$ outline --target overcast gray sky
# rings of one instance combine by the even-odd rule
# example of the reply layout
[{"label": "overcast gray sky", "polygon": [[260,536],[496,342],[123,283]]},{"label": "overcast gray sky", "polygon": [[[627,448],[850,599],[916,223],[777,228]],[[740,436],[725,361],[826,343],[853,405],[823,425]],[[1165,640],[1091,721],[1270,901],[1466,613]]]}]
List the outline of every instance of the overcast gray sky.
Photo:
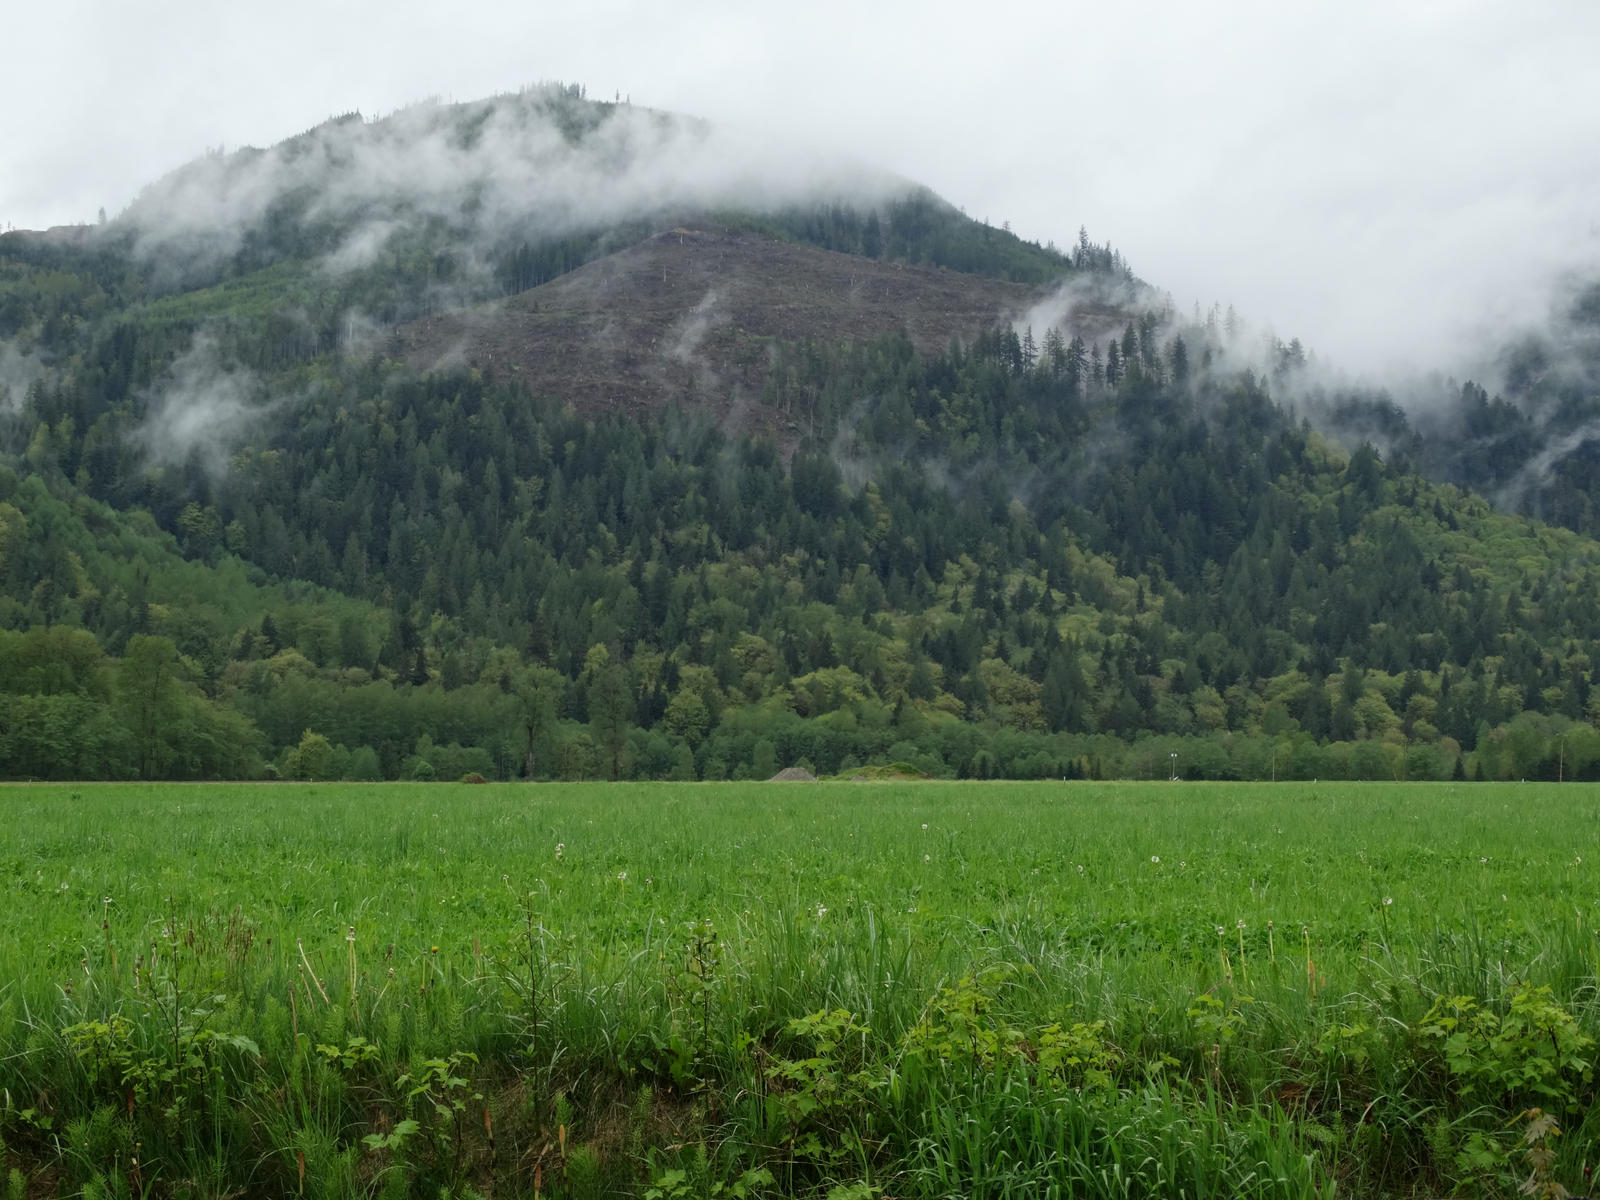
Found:
[{"label": "overcast gray sky", "polygon": [[1170,291],[1179,306],[1219,300],[1338,361],[1365,368],[1452,366],[1465,336],[1490,321],[1534,316],[1554,272],[1600,261],[1600,17],[1597,0],[1224,0],[952,4],[935,1],[763,3],[758,0],[550,0],[218,3],[213,0],[59,0],[6,13],[7,68],[0,76],[0,222],[28,227],[90,219],[101,204],[115,214],[151,179],[212,146],[266,145],[345,110],[375,115],[430,96],[468,100],[546,78],[585,83],[594,97],[623,92],[637,102],[767,131],[774,139],[841,151],[927,183],[975,216],[1066,245],[1083,223],[1097,241],[1112,240],[1145,279]]}]

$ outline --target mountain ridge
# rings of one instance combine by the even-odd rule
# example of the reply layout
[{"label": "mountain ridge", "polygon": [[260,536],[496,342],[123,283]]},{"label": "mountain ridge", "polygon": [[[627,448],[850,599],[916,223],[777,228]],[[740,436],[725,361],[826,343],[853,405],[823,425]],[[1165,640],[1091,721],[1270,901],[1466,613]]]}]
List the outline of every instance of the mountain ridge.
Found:
[{"label": "mountain ridge", "polygon": [[[143,243],[132,215],[56,241],[0,237],[0,636],[3,772],[83,762],[106,774],[296,773],[304,737],[327,738],[336,774],[728,778],[774,758],[826,771],[877,760],[963,777],[1141,773],[1180,748],[1194,775],[1431,778],[1598,771],[1600,545],[1490,508],[1480,497],[1417,476],[1416,433],[1390,399],[1327,385],[1299,342],[1260,341],[1215,309],[1186,318],[1083,232],[1069,253],[1024,242],[911,185],[861,206],[769,188],[756,208],[651,202],[538,226],[604,174],[585,154],[623,149],[617,171],[662,161],[653,117],[601,112],[564,90],[497,117],[494,103],[429,109],[384,128],[350,118],[237,161],[247,193],[208,208],[188,243],[176,208]],[[582,188],[548,193],[509,225],[495,213],[528,179],[444,173],[536,118],[539,162],[571,163]],[[283,186],[335,152],[385,169],[327,196]],[[57,628],[73,631],[81,671],[58,693],[34,689]],[[1331,427],[1389,429],[1382,455],[1361,435],[1339,450],[1297,413]],[[159,679],[171,727],[141,725],[138,687]],[[177,583],[199,569],[226,594],[187,602]],[[116,567],[114,545],[144,546],[133,572]],[[1492,425],[1521,418],[1465,392]],[[382,190],[416,149],[419,179]],[[222,728],[241,753],[213,753]]]}]

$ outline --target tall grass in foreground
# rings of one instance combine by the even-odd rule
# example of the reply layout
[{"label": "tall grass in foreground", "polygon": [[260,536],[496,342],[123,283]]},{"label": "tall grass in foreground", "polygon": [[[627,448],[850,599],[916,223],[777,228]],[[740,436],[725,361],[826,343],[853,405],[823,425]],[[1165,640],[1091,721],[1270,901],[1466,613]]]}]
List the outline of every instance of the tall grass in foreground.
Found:
[{"label": "tall grass in foreground", "polygon": [[0,1177],[17,1195],[594,1196],[1272,1196],[1499,1194],[1521,1182],[1582,1192],[1600,1130],[1594,1075],[1600,898],[1592,867],[1600,794],[1578,785],[879,785],[101,786],[0,788]]}]

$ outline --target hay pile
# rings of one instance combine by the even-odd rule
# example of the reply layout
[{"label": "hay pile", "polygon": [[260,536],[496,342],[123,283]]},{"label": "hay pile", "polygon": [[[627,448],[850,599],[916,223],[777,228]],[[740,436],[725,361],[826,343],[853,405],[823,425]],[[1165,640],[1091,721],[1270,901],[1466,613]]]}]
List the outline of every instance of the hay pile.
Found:
[{"label": "hay pile", "polygon": [[797,767],[789,767],[772,776],[769,782],[817,782],[816,776],[803,768]]}]

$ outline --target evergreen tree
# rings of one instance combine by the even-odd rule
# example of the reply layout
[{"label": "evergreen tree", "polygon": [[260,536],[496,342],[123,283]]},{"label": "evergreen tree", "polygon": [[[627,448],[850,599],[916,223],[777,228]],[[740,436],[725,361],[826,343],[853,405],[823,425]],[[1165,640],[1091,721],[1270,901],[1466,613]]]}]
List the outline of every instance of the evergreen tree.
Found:
[{"label": "evergreen tree", "polygon": [[1040,700],[1048,726],[1054,732],[1086,732],[1086,717],[1088,710],[1087,687],[1077,660],[1076,652],[1069,646],[1063,645],[1052,653],[1042,681]]}]

